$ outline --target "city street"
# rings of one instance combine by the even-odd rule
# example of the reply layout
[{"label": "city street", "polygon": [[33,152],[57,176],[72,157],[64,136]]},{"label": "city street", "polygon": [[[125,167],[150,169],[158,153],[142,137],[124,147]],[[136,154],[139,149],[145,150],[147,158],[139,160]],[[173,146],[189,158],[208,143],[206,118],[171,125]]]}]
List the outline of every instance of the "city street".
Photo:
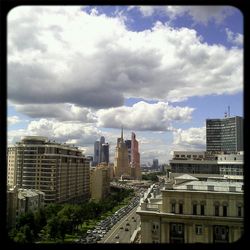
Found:
[{"label": "city street", "polygon": [[97,243],[130,243],[130,239],[132,235],[136,228],[138,228],[140,224],[140,219],[139,215],[135,214],[138,206],[137,206],[133,209],[125,216],[118,222],[114,225],[112,229],[108,232],[102,240]]}]

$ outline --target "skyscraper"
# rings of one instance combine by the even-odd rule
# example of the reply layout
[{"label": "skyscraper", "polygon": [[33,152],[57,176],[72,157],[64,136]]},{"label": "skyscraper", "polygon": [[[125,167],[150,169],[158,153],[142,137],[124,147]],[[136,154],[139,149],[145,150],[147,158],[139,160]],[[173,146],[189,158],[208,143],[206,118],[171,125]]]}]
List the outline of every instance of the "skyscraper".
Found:
[{"label": "skyscraper", "polygon": [[140,159],[139,147],[138,142],[136,139],[136,136],[134,132],[132,132],[131,137],[131,176],[137,179],[141,179]]},{"label": "skyscraper", "polygon": [[130,176],[129,162],[128,155],[128,149],[126,144],[123,139],[123,129],[122,127],[121,134],[121,138],[118,139],[116,149],[114,163],[114,173],[115,177],[120,177],[123,175]]},{"label": "skyscraper", "polygon": [[226,117],[222,119],[206,119],[206,148],[207,152],[214,153],[218,153],[222,152],[229,153],[234,153],[238,151],[243,151],[243,118],[238,116],[234,117]]},{"label": "skyscraper", "polygon": [[94,151],[93,164],[95,167],[98,163],[99,159],[99,141],[96,141],[94,144]]},{"label": "skyscraper", "polygon": [[99,148],[99,154],[98,163],[102,162],[102,156],[103,152],[102,154],[103,149],[103,145],[105,142],[105,137],[103,136],[100,137]]},{"label": "skyscraper", "polygon": [[101,159],[100,163],[103,163],[104,162],[108,164],[109,162],[109,144],[107,143],[103,143],[105,144],[102,144],[101,150],[102,156],[101,154]]},{"label": "skyscraper", "polygon": [[109,163],[109,144],[107,143],[105,143],[105,138],[106,137],[102,136],[100,137],[100,141],[96,141],[94,145],[94,157],[93,166],[95,166],[100,163],[104,162]]},{"label": "skyscraper", "polygon": [[125,140],[125,143],[128,149],[128,154],[129,162],[131,165],[131,140]]}]

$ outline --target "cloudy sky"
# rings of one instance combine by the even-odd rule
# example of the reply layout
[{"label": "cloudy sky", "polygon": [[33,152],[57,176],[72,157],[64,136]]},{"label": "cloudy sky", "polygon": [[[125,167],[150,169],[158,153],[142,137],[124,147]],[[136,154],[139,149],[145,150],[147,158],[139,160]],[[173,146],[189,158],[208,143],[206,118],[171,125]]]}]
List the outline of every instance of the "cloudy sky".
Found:
[{"label": "cloudy sky", "polygon": [[130,139],[131,131],[135,132],[139,145],[142,163],[151,162],[156,157],[160,163],[168,163],[172,150],[205,150],[205,118],[222,118],[229,105],[231,115],[243,116],[243,16],[237,8],[226,6],[54,6],[23,6],[13,9],[8,16],[8,85],[8,145],[14,144],[24,135],[40,135],[56,141],[70,143],[81,147],[87,155],[93,155],[93,143],[103,135],[110,144],[110,151],[112,161],[117,138],[123,125],[125,138]]}]

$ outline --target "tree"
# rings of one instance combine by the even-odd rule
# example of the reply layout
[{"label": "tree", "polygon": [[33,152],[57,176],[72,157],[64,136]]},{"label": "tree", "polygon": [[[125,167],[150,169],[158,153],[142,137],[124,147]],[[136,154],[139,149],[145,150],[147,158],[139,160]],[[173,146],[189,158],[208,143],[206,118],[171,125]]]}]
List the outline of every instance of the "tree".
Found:
[{"label": "tree", "polygon": [[50,218],[45,228],[46,228],[47,234],[48,232],[49,238],[50,238],[55,240],[58,236],[58,219],[55,215],[54,217]]},{"label": "tree", "polygon": [[14,238],[14,241],[20,243],[32,243],[34,240],[34,234],[33,232],[28,225],[23,225],[25,226],[20,227],[19,231],[17,231],[17,233]]}]

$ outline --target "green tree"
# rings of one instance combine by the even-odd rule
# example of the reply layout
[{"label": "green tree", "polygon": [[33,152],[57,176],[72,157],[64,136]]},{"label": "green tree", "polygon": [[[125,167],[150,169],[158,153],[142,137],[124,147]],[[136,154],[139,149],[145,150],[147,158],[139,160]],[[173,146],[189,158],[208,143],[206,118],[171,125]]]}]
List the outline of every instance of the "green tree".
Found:
[{"label": "green tree", "polygon": [[16,234],[14,238],[14,241],[20,243],[30,243],[34,242],[34,236],[33,229],[32,231],[28,225],[23,225],[25,226],[20,227]]},{"label": "green tree", "polygon": [[55,240],[58,236],[58,218],[55,216],[49,219],[47,224],[45,228],[47,233],[48,233],[49,237],[50,238]]}]

